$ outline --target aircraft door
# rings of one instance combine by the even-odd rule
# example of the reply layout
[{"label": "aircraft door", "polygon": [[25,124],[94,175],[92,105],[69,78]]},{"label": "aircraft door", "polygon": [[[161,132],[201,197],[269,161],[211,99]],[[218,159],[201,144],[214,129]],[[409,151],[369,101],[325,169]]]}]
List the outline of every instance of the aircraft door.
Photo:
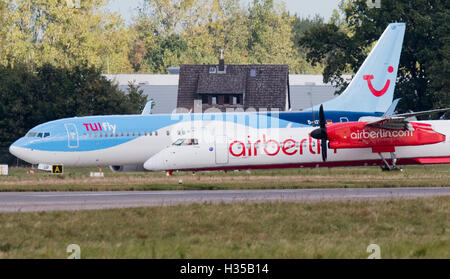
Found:
[{"label": "aircraft door", "polygon": [[68,147],[71,148],[78,148],[79,146],[79,141],[77,129],[75,125],[76,124],[70,123],[66,124],[65,123],[65,127],[68,135]]},{"label": "aircraft door", "polygon": [[217,136],[215,139],[215,158],[216,164],[227,164],[228,162],[228,152],[227,137],[225,136]]}]

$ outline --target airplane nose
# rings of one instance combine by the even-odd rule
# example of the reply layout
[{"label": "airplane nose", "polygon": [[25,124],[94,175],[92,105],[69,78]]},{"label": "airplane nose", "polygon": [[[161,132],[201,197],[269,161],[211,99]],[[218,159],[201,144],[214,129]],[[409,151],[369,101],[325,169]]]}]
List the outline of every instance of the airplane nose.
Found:
[{"label": "airplane nose", "polygon": [[9,152],[16,157],[22,160],[28,161],[25,159],[27,159],[26,152],[25,148],[20,147],[14,144],[12,144],[9,148]]},{"label": "airplane nose", "polygon": [[23,155],[24,147],[26,147],[25,143],[24,142],[23,138],[20,138],[10,145],[9,150],[10,153],[15,156],[21,159],[22,159],[21,156]]},{"label": "airplane nose", "polygon": [[144,169],[151,171],[162,171],[166,170],[165,162],[163,156],[162,156],[158,153],[148,159],[144,164]]},{"label": "airplane nose", "polygon": [[25,140],[22,138],[17,140],[17,141],[10,145],[9,150],[10,153],[16,157],[27,162],[31,163],[35,163],[36,159],[33,155],[29,148],[27,148],[27,144]]},{"label": "airplane nose", "polygon": [[9,152],[13,155],[17,157],[20,157],[18,156],[19,154],[19,148],[13,144],[11,144],[11,146],[9,148]]}]

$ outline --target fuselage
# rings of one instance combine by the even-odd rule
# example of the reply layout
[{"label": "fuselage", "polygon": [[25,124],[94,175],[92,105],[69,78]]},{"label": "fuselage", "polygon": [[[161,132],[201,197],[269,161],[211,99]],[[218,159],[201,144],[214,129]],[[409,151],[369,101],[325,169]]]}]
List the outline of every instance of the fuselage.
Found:
[{"label": "fuselage", "polygon": [[[194,138],[195,144],[183,144],[182,140],[153,156],[144,164],[144,168],[150,170],[190,170],[194,171],[203,170],[222,170],[245,169],[303,167],[359,166],[364,165],[384,165],[378,154],[370,148],[333,149],[328,147],[328,158],[326,162],[322,161],[320,140],[312,139],[309,133],[316,128],[310,127],[301,127],[297,128],[286,128],[250,130],[249,133],[232,138],[228,137],[216,137],[214,141],[200,138]],[[440,120],[436,121],[420,121],[419,124],[430,124],[434,131],[442,136],[440,142],[433,144],[395,147],[395,154],[399,164],[417,164],[450,163],[450,121]],[[417,131],[393,133],[388,137],[413,137]],[[386,157],[391,154],[385,153]]]},{"label": "fuselage", "polygon": [[[141,165],[156,153],[169,146],[180,137],[188,133],[207,131],[208,135],[222,134],[232,126],[234,130],[237,126],[246,129],[267,129],[310,127],[318,122],[318,113],[307,112],[229,113],[138,115],[95,116],[67,118],[48,122],[37,126],[32,129],[23,137],[19,139],[11,145],[10,152],[19,158],[32,164],[62,164],[66,166]],[[382,113],[362,112],[331,111],[326,114],[328,122],[340,122],[355,121],[364,116],[380,116]]]}]

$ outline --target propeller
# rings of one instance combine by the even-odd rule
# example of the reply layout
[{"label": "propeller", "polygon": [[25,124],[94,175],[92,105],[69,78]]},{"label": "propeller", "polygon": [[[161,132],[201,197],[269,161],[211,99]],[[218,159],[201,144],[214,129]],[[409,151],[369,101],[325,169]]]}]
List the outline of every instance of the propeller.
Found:
[{"label": "propeller", "polygon": [[321,140],[321,142],[322,158],[324,162],[327,160],[327,130],[326,126],[324,113],[323,109],[323,105],[321,105],[319,110],[319,114],[320,128],[313,130],[310,135],[313,138]]}]

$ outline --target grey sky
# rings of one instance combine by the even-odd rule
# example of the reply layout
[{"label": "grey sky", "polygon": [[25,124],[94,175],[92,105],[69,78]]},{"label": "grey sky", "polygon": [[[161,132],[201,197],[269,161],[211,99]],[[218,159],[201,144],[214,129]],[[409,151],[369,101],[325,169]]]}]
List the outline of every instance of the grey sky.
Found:
[{"label": "grey sky", "polygon": [[[312,16],[318,14],[328,20],[331,15],[333,10],[337,8],[340,0],[283,0],[286,4],[288,11],[292,14],[296,14],[302,17]],[[131,22],[133,15],[137,14],[137,7],[139,7],[144,0],[110,0],[108,7],[110,11],[117,12],[122,15],[122,19],[123,17],[127,23]],[[244,3],[248,3],[252,0],[240,0]]]}]

